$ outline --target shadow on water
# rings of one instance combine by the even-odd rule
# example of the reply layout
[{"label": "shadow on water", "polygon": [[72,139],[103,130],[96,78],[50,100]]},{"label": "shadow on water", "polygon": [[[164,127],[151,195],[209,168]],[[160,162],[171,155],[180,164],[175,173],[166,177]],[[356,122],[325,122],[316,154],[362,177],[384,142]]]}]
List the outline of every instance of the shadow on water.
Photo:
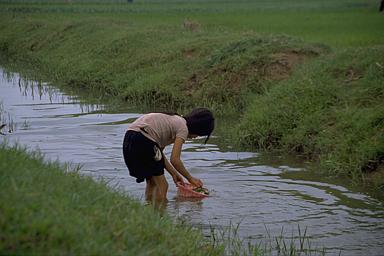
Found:
[{"label": "shadow on water", "polygon": [[[259,241],[274,237],[282,239],[296,237],[300,247],[300,233],[305,231],[314,247],[324,247],[329,255],[377,255],[381,255],[384,247],[384,204],[363,191],[359,191],[339,180],[320,177],[306,170],[309,164],[297,159],[262,155],[256,152],[236,151],[228,144],[222,142],[220,136],[216,135],[209,144],[203,145],[201,140],[187,141],[182,156],[186,166],[193,175],[202,179],[206,187],[210,189],[210,197],[203,200],[192,200],[179,197],[171,178],[167,176],[170,186],[167,210],[171,215],[185,220],[202,229],[207,236],[212,232],[212,228],[225,229],[235,224],[238,235],[247,241]],[[7,139],[10,143],[18,142],[31,148],[39,148],[48,158],[82,166],[81,173],[106,182],[111,186],[122,190],[138,200],[143,200],[144,184],[138,184],[129,176],[122,157],[122,139],[129,124],[143,113],[143,109],[137,109],[133,106],[123,106],[113,110],[102,104],[85,102],[79,97],[67,94],[45,83],[26,81],[17,74],[1,71],[0,92],[0,121],[13,127],[11,134],[4,130],[0,140]],[[167,147],[164,153],[169,156],[171,148]]]}]

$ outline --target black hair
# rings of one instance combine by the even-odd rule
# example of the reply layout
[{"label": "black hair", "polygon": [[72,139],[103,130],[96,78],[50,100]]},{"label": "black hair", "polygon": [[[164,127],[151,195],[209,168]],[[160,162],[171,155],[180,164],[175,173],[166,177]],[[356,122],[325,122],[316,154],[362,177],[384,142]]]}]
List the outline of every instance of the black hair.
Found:
[{"label": "black hair", "polygon": [[207,142],[210,137],[210,136],[214,129],[214,118],[212,112],[206,108],[196,108],[191,111],[188,115],[184,116],[188,129],[189,134],[192,134],[200,136],[207,136],[205,143],[207,143]]}]

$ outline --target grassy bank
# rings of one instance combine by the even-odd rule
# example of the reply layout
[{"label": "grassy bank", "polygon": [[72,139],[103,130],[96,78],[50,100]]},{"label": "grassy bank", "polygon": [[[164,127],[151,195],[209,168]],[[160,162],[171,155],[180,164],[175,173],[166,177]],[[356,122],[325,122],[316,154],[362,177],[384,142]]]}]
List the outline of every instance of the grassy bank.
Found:
[{"label": "grassy bank", "polygon": [[286,78],[295,64],[316,56],[328,50],[325,46],[304,43],[303,41],[285,36],[262,36],[254,32],[191,31],[182,26],[182,21],[178,24],[165,25],[131,24],[130,19],[83,15],[32,14],[3,20],[1,24],[0,48],[3,54],[8,57],[10,62],[20,63],[41,79],[76,88],[87,89],[117,100],[144,103],[151,106],[172,109],[197,105],[206,105],[218,111],[237,111],[246,105],[248,95],[261,92],[268,83]]},{"label": "grassy bank", "polygon": [[247,241],[240,239],[237,232],[238,226],[229,225],[229,229],[212,229],[210,237],[203,236],[202,232],[179,220],[175,220],[150,206],[145,206],[122,192],[111,189],[106,183],[96,182],[89,177],[79,175],[77,171],[69,170],[58,163],[46,161],[39,152],[32,152],[20,147],[9,147],[4,142],[0,146],[0,183],[2,190],[0,197],[0,255],[192,255],[253,255],[257,256],[272,255],[277,251],[282,255],[326,255],[326,250],[311,246],[311,239],[307,234],[307,230],[302,230],[298,227],[299,235],[288,239],[281,234],[266,241]]},{"label": "grassy bank", "polygon": [[242,116],[239,126],[234,128],[235,140],[260,149],[279,150],[285,153],[298,153],[319,162],[320,170],[333,174],[349,176],[358,182],[370,178],[378,188],[383,188],[383,108],[381,103],[383,96],[383,49],[382,16],[378,12],[377,0],[363,0],[321,1],[316,0],[262,1],[216,1],[202,2],[197,0],[186,3],[178,1],[135,1],[132,5],[122,1],[35,1],[0,1],[0,52],[11,62],[29,71],[39,79],[101,95],[106,98],[149,105],[156,109],[178,109],[201,105],[211,107],[217,113],[230,113]]},{"label": "grassy bank", "polygon": [[179,224],[167,216],[162,216],[151,207],[143,207],[142,204],[108,188],[105,184],[96,183],[90,178],[82,177],[76,173],[66,173],[55,163],[44,162],[40,154],[36,153],[31,154],[17,148],[6,148],[3,144],[0,148],[0,183],[2,190],[0,197],[0,254],[5,255],[15,254],[52,255],[163,255],[222,255],[222,249],[219,245],[215,248],[206,241],[200,232],[185,225]]},{"label": "grassy bank", "polygon": [[323,57],[311,63],[301,67],[287,80],[276,85],[263,95],[255,96],[253,103],[248,107],[239,128],[241,141],[246,144],[266,149],[281,150],[285,152],[292,152],[319,161],[320,169],[332,175],[342,175],[346,177],[351,177],[356,181],[369,181],[384,190],[384,107],[383,103],[384,95],[384,46],[352,49]]}]

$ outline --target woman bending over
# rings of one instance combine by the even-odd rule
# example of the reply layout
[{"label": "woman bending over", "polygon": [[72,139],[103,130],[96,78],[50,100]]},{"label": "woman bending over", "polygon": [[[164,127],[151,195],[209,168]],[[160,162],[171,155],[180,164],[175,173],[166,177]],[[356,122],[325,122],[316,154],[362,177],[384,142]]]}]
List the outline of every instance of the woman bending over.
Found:
[{"label": "woman bending over", "polygon": [[[145,196],[147,201],[157,200],[161,202],[166,201],[166,196],[168,188],[168,184],[164,174],[164,168],[169,172],[176,184],[183,181],[183,177],[196,187],[201,187],[204,183],[199,179],[192,176],[185,167],[181,159],[181,153],[184,142],[189,138],[194,138],[198,136],[207,136],[205,143],[207,142],[214,128],[214,118],[212,112],[205,108],[197,108],[184,117],[177,114],[163,113],[151,113],[143,115],[131,124],[126,132],[123,144],[123,149],[124,159],[129,171],[130,175],[136,178],[136,182],[140,183],[146,180],[146,185]],[[163,149],[169,144],[173,144],[170,162],[163,153]]]}]

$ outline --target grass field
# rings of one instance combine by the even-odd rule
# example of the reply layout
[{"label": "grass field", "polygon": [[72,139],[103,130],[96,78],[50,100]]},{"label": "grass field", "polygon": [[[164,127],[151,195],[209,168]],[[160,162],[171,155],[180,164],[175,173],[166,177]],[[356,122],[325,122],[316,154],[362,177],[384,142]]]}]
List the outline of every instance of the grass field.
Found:
[{"label": "grass field", "polygon": [[266,34],[285,34],[298,37],[308,42],[319,42],[335,47],[360,46],[374,45],[383,43],[384,37],[381,29],[382,23],[382,16],[378,11],[378,0],[342,0],[338,1],[324,0],[285,0],[253,1],[249,0],[237,1],[201,1],[197,0],[189,1],[135,1],[132,5],[122,1],[71,1],[48,1],[0,1],[3,13],[12,13],[17,16],[23,13],[27,15],[36,14],[68,14],[67,18],[82,17],[104,17],[123,22],[129,25],[135,25],[145,29],[145,27],[160,28],[168,27],[179,29],[183,24],[184,19],[190,19],[199,24],[201,31],[222,32],[245,32],[249,31]]},{"label": "grass field", "polygon": [[284,153],[298,153],[320,163],[320,169],[328,173],[351,177],[360,182],[370,178],[378,188],[384,188],[383,161],[384,157],[383,122],[383,49],[384,35],[382,31],[383,15],[378,12],[378,0],[352,0],[330,1],[326,0],[248,1],[196,1],[136,1],[129,3],[122,1],[0,1],[0,52],[21,70],[28,70],[33,77],[69,87],[90,91],[109,100],[136,102],[148,105],[155,109],[183,109],[201,105],[210,107],[218,114],[230,114],[239,126],[229,131],[233,137],[232,141],[260,149],[280,150]]}]

